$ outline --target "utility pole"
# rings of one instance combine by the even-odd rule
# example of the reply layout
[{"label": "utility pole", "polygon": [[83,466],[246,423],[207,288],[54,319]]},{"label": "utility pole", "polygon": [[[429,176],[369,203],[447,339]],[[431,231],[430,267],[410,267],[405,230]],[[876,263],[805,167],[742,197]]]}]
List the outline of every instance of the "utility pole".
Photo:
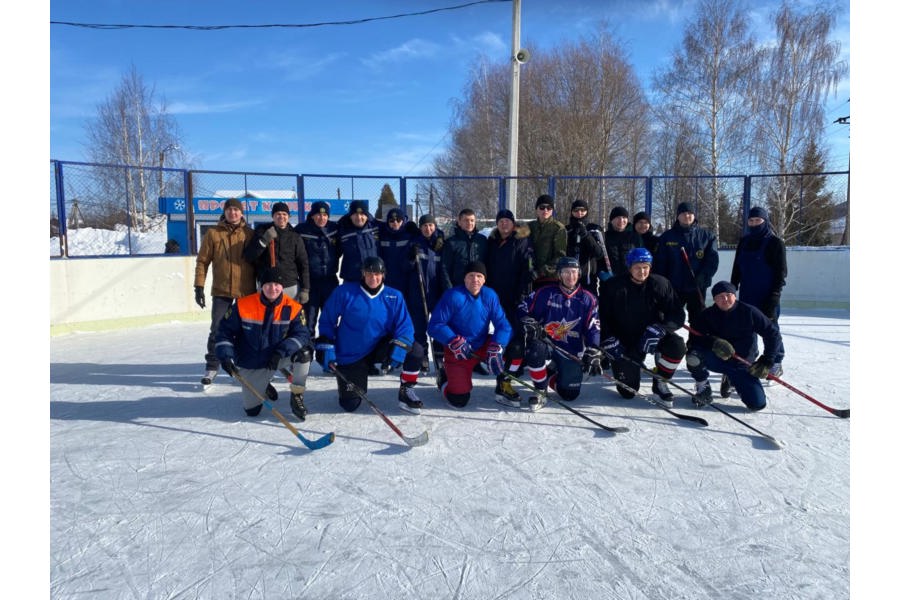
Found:
[{"label": "utility pole", "polygon": [[508,177],[507,182],[507,208],[516,214],[517,202],[517,172],[519,121],[519,105],[520,65],[526,62],[530,56],[527,50],[520,48],[520,28],[521,0],[513,0],[512,33],[512,61],[509,118]]}]

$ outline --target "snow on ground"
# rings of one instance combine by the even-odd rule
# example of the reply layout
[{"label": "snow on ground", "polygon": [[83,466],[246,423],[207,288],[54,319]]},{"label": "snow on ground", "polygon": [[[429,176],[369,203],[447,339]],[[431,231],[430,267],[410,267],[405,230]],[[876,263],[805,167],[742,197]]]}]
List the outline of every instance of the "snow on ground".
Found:
[{"label": "snow on ground", "polygon": [[[707,418],[707,429],[682,421],[640,399],[624,400],[600,377],[588,380],[573,407],[603,424],[628,427],[630,432],[610,435],[553,403],[536,413],[501,407],[493,401],[493,378],[477,377],[472,403],[464,410],[449,409],[428,376],[419,388],[427,410],[415,417],[396,407],[397,377],[373,377],[368,395],[407,436],[430,431],[430,443],[411,449],[364,403],[356,413],[344,413],[337,405],[334,379],[313,370],[306,402],[312,414],[299,424],[288,409],[286,381],[275,380],[282,397],[275,405],[310,439],[334,430],[337,440],[326,448],[310,452],[266,408],[258,419],[244,416],[237,387],[223,374],[208,392],[198,390],[208,324],[174,323],[140,329],[59,336],[50,341],[50,590],[52,598],[259,598],[412,599],[417,598],[672,599],[848,598],[850,545],[850,425],[779,385],[768,388],[770,406],[761,413],[748,414],[735,399],[718,401],[723,409],[784,443],[780,450],[747,428],[713,409],[697,410],[677,391],[675,411]],[[787,352],[785,380],[832,407],[850,407],[850,330],[847,312],[789,312],[781,318]],[[689,387],[687,371],[678,371],[675,382]]]}]

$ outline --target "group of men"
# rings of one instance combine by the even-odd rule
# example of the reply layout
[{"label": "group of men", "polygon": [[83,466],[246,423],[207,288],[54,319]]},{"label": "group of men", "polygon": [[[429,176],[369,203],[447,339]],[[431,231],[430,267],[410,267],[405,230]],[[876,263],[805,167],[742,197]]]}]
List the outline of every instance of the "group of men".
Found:
[{"label": "group of men", "polygon": [[[278,399],[271,381],[279,370],[290,380],[292,412],[302,421],[308,415],[303,396],[312,359],[337,378],[339,403],[347,412],[358,409],[372,375],[399,371],[399,407],[419,414],[424,405],[414,389],[421,373],[428,373],[430,345],[440,392],[450,406],[461,409],[469,402],[474,371],[496,376],[495,399],[504,406],[523,406],[514,386],[523,367],[531,379],[527,408],[539,410],[551,389],[567,402],[579,397],[584,376],[610,371],[620,395],[631,399],[640,388],[641,371],[650,371],[655,402],[671,408],[674,399],[666,384],[684,358],[695,383],[694,403],[702,407],[712,402],[709,371],[722,373],[722,397],[733,388],[750,411],[766,406],[760,379],[780,374],[784,350],[777,324],[780,296],[786,275],[784,243],[772,233],[764,208],[751,208],[747,231],[737,249],[731,280],[712,285],[713,306],[705,307],[705,296],[719,264],[715,236],[698,225],[692,205],[681,202],[673,226],[657,238],[646,213],[638,213],[632,226],[625,208],[613,207],[605,232],[587,219],[588,203],[574,200],[567,225],[554,217],[554,198],[545,194],[536,199],[534,220],[519,225],[510,210],[499,210],[489,236],[476,231],[476,213],[464,208],[446,236],[430,215],[423,215],[415,226],[398,207],[390,210],[385,221],[375,219],[359,200],[335,224],[327,202],[314,202],[305,222],[291,229],[287,204],[272,205],[273,222],[251,229],[244,220],[240,200],[228,199],[218,225],[207,232],[198,251],[195,280],[196,302],[205,307],[204,284],[209,265],[213,268],[212,314],[203,384],[211,383],[219,367],[242,382],[245,412],[252,417],[260,412],[263,385],[268,399]],[[647,354],[653,357],[653,370],[643,367]],[[687,345],[677,330],[690,328]]]}]

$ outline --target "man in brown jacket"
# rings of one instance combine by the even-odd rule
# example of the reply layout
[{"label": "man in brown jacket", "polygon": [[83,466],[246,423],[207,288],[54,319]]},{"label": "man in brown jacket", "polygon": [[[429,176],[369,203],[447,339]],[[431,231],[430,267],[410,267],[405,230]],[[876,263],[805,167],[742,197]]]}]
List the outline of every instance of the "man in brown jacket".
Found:
[{"label": "man in brown jacket", "polygon": [[196,259],[194,286],[196,303],[203,309],[206,305],[204,290],[208,269],[211,263],[213,281],[211,289],[212,298],[210,331],[207,342],[206,371],[200,382],[206,387],[211,384],[219,369],[219,361],[214,352],[216,334],[219,324],[228,308],[235,299],[255,293],[256,287],[254,267],[244,259],[243,254],[246,247],[253,238],[253,230],[247,223],[243,215],[243,207],[240,201],[231,197],[226,201],[218,223],[204,234]]}]

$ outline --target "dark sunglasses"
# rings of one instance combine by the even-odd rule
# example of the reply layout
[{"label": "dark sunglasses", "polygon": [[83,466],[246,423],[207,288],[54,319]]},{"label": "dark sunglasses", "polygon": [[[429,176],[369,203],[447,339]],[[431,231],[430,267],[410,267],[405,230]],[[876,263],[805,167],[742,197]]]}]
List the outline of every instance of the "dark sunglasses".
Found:
[{"label": "dark sunglasses", "polygon": [[551,210],[554,208],[550,205],[540,205],[536,207],[539,210]]}]

